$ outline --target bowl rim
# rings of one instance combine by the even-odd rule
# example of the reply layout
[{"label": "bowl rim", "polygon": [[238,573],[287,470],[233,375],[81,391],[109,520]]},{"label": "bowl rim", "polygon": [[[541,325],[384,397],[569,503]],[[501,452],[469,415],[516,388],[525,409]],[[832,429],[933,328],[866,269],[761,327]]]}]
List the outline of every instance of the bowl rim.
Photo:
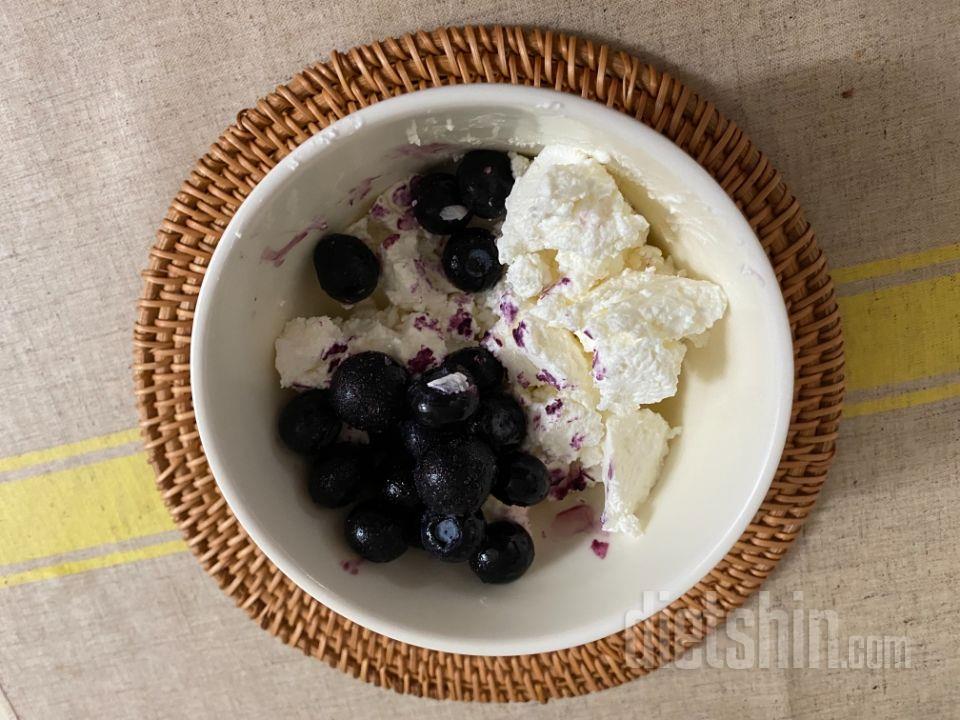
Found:
[{"label": "bowl rim", "polygon": [[208,400],[202,380],[206,372],[205,347],[208,333],[209,299],[240,236],[237,232],[266,199],[281,187],[294,167],[324,150],[334,139],[406,117],[415,118],[446,108],[482,103],[490,107],[543,107],[548,103],[561,102],[567,116],[592,117],[624,135],[637,135],[639,144],[652,148],[652,153],[665,158],[684,177],[692,194],[708,202],[745,241],[742,250],[755,255],[753,266],[767,288],[776,289],[774,345],[780,348],[776,361],[779,370],[779,403],[767,456],[746,503],[718,540],[670,589],[656,592],[656,598],[644,598],[644,617],[652,616],[686,593],[716,565],[737,541],[760,506],[773,479],[786,443],[792,405],[794,374],[792,331],[778,281],[756,234],[733,201],[701,165],[669,139],[634,118],[592,100],[550,89],[504,84],[479,83],[426,89],[393,97],[355,111],[312,136],[287,155],[259,181],[227,225],[209,263],[198,294],[191,341],[190,374],[194,411],[202,446],[213,477],[229,507],[252,540],[285,575],[316,600],[351,621],[394,640],[438,651],[481,656],[517,655],[555,651],[593,642],[626,629],[627,608],[570,629],[518,641],[492,638],[466,639],[404,627],[384,615],[360,610],[347,598],[333,591],[303,568],[246,508],[219,459],[214,430],[206,423]]}]

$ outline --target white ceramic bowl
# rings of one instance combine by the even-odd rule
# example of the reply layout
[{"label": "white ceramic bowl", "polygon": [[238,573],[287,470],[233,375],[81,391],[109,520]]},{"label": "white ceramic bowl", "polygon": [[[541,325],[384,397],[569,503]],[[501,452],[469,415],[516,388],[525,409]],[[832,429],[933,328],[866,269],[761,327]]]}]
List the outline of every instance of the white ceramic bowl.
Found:
[{"label": "white ceramic bowl", "polygon": [[[756,511],[770,483],[785,442],[792,396],[792,347],[787,319],[776,279],[756,237],[733,203],[699,165],[664,137],[624,115],[592,102],[546,90],[500,85],[473,85],[427,90],[384,101],[347,117],[304,143],[260,182],[230,223],[214,255],[202,286],[193,330],[191,368],[194,404],[204,449],[219,486],[244,528],[275,564],[307,592],[343,616],[397,640],[439,650],[473,654],[524,654],[563,648],[598,639],[653,614],[689,589],[723,557]],[[612,535],[605,560],[590,552],[591,535],[537,539],[537,561],[521,580],[506,586],[484,586],[464,567],[435,562],[414,551],[387,565],[364,564],[354,576],[339,566],[350,554],[342,538],[342,513],[315,509],[305,497],[302,462],[280,446],[274,424],[284,399],[274,367],[274,341],[288,318],[338,312],[318,287],[310,259],[319,217],[335,230],[354,220],[362,210],[349,191],[372,182],[368,201],[393,182],[469,146],[533,152],[557,141],[609,152],[627,198],[651,221],[656,242],[692,274],[721,284],[730,307],[705,348],[688,351],[678,397],[663,404],[662,412],[684,431],[673,443],[665,469],[645,513],[647,533],[638,541]],[[560,507],[544,502],[537,513],[545,524]],[[288,248],[281,263],[271,251]],[[307,229],[303,242],[292,241]]]}]

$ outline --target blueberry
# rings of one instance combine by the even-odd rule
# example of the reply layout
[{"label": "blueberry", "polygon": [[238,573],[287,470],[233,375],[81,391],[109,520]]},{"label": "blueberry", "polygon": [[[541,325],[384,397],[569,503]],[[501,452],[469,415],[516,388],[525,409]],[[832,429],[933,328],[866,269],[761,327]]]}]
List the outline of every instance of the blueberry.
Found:
[{"label": "blueberry", "polygon": [[420,498],[413,480],[412,467],[407,459],[403,458],[384,471],[379,486],[379,497],[388,504],[408,508],[414,508],[420,505]]},{"label": "blueberry", "polygon": [[485,524],[483,516],[480,512],[465,516],[451,515],[427,511],[423,514],[421,522],[421,540],[423,548],[432,556],[448,562],[466,562],[479,547],[484,537]]},{"label": "blueberry", "polygon": [[452,371],[442,368],[438,368],[426,373],[410,384],[407,394],[408,405],[413,417],[417,422],[432,428],[437,428],[460,422],[472,415],[479,403],[479,391],[472,377],[461,369]]},{"label": "blueberry", "polygon": [[335,440],[341,430],[341,423],[329,406],[329,392],[316,389],[299,394],[287,403],[280,413],[278,428],[280,438],[287,447],[296,452],[309,455],[315,454]]},{"label": "blueberry", "polygon": [[472,432],[484,438],[495,448],[506,448],[520,445],[526,437],[527,433],[526,417],[522,408],[514,398],[506,395],[499,395],[484,398],[481,402],[477,411],[470,420],[469,427]]},{"label": "blueberry", "polygon": [[496,456],[487,444],[475,438],[457,438],[439,444],[427,450],[421,458],[414,471],[414,479],[421,498],[427,507],[435,512],[459,515],[466,515],[478,509],[490,493],[496,472]]},{"label": "blueberry", "polygon": [[414,215],[421,226],[430,232],[443,235],[450,234],[465,227],[471,218],[471,214],[460,198],[456,179],[453,175],[442,173],[433,173],[420,178],[414,189],[413,206]]},{"label": "blueberry", "polygon": [[472,227],[462,230],[451,236],[446,243],[442,256],[442,262],[446,278],[458,288],[467,292],[477,292],[491,288],[498,282],[503,273],[494,236],[486,228]]},{"label": "blueberry", "polygon": [[369,296],[376,288],[380,272],[380,265],[374,253],[359,239],[353,236],[342,234],[330,234],[321,239],[314,249],[313,260],[315,270],[322,289],[333,298],[344,304],[354,304]]},{"label": "blueberry", "polygon": [[470,567],[482,582],[499,584],[512,582],[522,576],[534,561],[534,544],[530,535],[521,525],[508,521],[499,521],[487,525],[484,539],[479,549],[470,559]]},{"label": "blueberry", "polygon": [[332,508],[342,507],[348,504],[358,496],[365,482],[367,469],[359,451],[359,446],[343,443],[339,443],[329,448],[323,455],[314,459],[311,464],[308,479],[308,491],[313,501],[319,505]]},{"label": "blueberry", "polygon": [[450,369],[463,368],[472,376],[479,390],[483,394],[499,389],[502,385],[506,372],[504,367],[490,351],[483,347],[478,346],[461,349],[447,356],[443,363],[443,367]]},{"label": "blueberry", "polygon": [[399,507],[404,539],[408,546],[423,549],[421,533],[421,519],[426,509],[422,504],[411,509]]},{"label": "blueberry", "polygon": [[367,501],[357,505],[348,515],[345,526],[346,539],[351,548],[364,559],[374,562],[388,562],[402,555],[408,546],[404,537],[404,517],[402,512],[378,501]]},{"label": "blueberry", "polygon": [[364,352],[347,358],[337,367],[331,382],[331,405],[342,420],[353,427],[374,433],[383,432],[395,426],[403,416],[408,377],[404,368],[387,355],[377,352]]},{"label": "blueberry", "polygon": [[475,150],[466,154],[459,164],[457,171],[457,179],[460,196],[469,209],[477,216],[486,219],[495,219],[503,216],[505,212],[505,202],[513,187],[514,179],[510,159],[506,153],[489,150]]},{"label": "blueberry", "polygon": [[492,493],[496,498],[508,505],[529,506],[539,503],[547,497],[550,486],[550,478],[548,469],[541,460],[525,452],[516,452],[501,458]]},{"label": "blueberry", "polygon": [[457,430],[451,427],[437,428],[431,428],[412,419],[408,419],[401,422],[399,428],[400,439],[407,453],[416,460],[430,447],[442,441],[451,439]]}]

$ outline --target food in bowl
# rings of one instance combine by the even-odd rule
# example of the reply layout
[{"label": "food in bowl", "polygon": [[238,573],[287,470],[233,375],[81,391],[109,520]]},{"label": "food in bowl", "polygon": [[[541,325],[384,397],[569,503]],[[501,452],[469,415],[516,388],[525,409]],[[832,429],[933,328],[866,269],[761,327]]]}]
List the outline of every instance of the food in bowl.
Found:
[{"label": "food in bowl", "polygon": [[[547,146],[531,161],[519,155],[485,150],[468,152],[454,173],[436,172],[395,183],[376,199],[366,214],[343,232],[323,237],[314,250],[314,265],[322,288],[345,306],[345,317],[323,316],[290,320],[276,342],[276,366],[283,386],[301,390],[281,416],[281,436],[292,450],[313,455],[310,486],[314,501],[334,508],[371,493],[346,518],[347,543],[362,557],[376,561],[394,560],[412,543],[445,560],[466,561],[485,582],[508,582],[522,576],[534,558],[534,542],[524,509],[550,495],[558,499],[597,483],[605,487],[602,530],[636,537],[643,532],[637,512],[657,481],[671,438],[680,432],[649,407],[675,394],[687,341],[700,344],[727,308],[724,293],[715,283],[687,277],[647,239],[650,224],[627,203],[600,155],[564,146]],[[303,437],[286,438],[293,412],[302,412]],[[367,452],[344,441],[349,437],[370,443]]]}]

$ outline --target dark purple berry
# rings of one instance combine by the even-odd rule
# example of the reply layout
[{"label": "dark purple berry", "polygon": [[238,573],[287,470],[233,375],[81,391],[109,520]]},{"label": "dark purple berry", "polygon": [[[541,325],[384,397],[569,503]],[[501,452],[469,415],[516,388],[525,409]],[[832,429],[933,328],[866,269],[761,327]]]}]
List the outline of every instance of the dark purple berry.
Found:
[{"label": "dark purple berry", "polygon": [[434,512],[458,515],[466,515],[478,509],[489,495],[496,472],[496,456],[487,444],[474,438],[459,438],[441,443],[427,450],[421,458],[414,471],[414,478],[418,492],[425,505]]},{"label": "dark purple berry", "polygon": [[495,219],[503,216],[505,212],[505,202],[513,187],[514,179],[510,159],[506,153],[489,150],[474,150],[466,154],[459,164],[457,171],[458,188],[463,201],[472,212],[479,217],[487,219]]},{"label": "dark purple berry", "polygon": [[443,367],[450,369],[463,368],[472,376],[482,394],[490,393],[497,390],[501,387],[506,374],[505,368],[500,362],[490,351],[483,347],[478,346],[461,349],[447,356],[443,363]]},{"label": "dark purple berry", "polygon": [[331,382],[331,404],[334,410],[344,422],[356,428],[374,433],[383,432],[395,426],[403,416],[408,377],[406,370],[389,356],[378,352],[364,352],[345,359],[336,369]]},{"label": "dark purple berry", "polygon": [[494,236],[487,229],[476,227],[463,229],[450,237],[445,245],[442,257],[442,263],[447,279],[458,288],[467,292],[477,292],[491,288],[498,282],[503,273]]},{"label": "dark purple berry", "polygon": [[550,487],[550,478],[548,469],[541,460],[525,452],[516,452],[501,458],[498,467],[498,472],[492,493],[496,498],[508,505],[529,506],[539,503],[547,497]]},{"label": "dark purple berry", "polygon": [[345,526],[346,539],[352,550],[365,559],[374,562],[388,562],[402,555],[408,546],[404,537],[404,518],[403,511],[373,500],[358,504],[348,515]]},{"label": "dark purple berry", "polygon": [[313,389],[298,395],[288,402],[281,411],[278,424],[279,435],[284,444],[295,452],[308,455],[316,454],[335,440],[340,433],[341,423],[329,405],[329,395],[325,390]]},{"label": "dark purple berry", "polygon": [[479,549],[470,559],[470,567],[482,582],[499,584],[512,582],[522,576],[534,561],[534,546],[532,538],[522,526],[509,521],[499,521],[487,525],[484,539]]},{"label": "dark purple berry", "polygon": [[453,175],[442,173],[433,173],[420,178],[414,190],[413,205],[414,215],[422,227],[430,232],[442,235],[447,235],[465,227],[471,218],[471,213],[460,198],[456,179]]},{"label": "dark purple berry", "polygon": [[384,471],[379,489],[379,497],[389,504],[409,508],[417,507],[420,503],[420,498],[413,480],[412,464],[404,457],[398,461],[391,467]]},{"label": "dark purple berry", "polygon": [[409,385],[407,396],[409,409],[414,420],[433,429],[461,422],[473,414],[479,404],[479,391],[472,377],[462,368],[451,370],[439,368],[426,373]]},{"label": "dark purple berry", "polygon": [[314,249],[313,262],[319,282],[324,291],[333,298],[344,304],[354,304],[371,295],[376,288],[380,272],[380,265],[374,253],[359,239],[353,236],[342,234],[331,234],[322,238]]},{"label": "dark purple berry", "polygon": [[406,451],[412,458],[417,459],[430,447],[442,441],[451,439],[457,431],[457,427],[431,428],[412,419],[408,419],[400,422],[399,433],[401,442]]},{"label": "dark purple berry", "polygon": [[308,479],[308,491],[313,501],[319,505],[332,508],[343,507],[355,499],[360,493],[366,481],[367,467],[361,456],[360,446],[343,443],[339,443],[332,446],[311,462]]},{"label": "dark purple berry", "polygon": [[484,535],[485,525],[483,514],[478,512],[467,516],[450,515],[427,511],[423,514],[421,524],[421,540],[423,548],[431,555],[447,562],[466,562],[479,547]]},{"label": "dark purple berry", "polygon": [[485,398],[481,402],[479,408],[470,420],[469,427],[472,432],[484,438],[495,448],[506,448],[520,445],[526,437],[527,433],[526,417],[522,408],[514,398],[506,395],[499,395]]}]

